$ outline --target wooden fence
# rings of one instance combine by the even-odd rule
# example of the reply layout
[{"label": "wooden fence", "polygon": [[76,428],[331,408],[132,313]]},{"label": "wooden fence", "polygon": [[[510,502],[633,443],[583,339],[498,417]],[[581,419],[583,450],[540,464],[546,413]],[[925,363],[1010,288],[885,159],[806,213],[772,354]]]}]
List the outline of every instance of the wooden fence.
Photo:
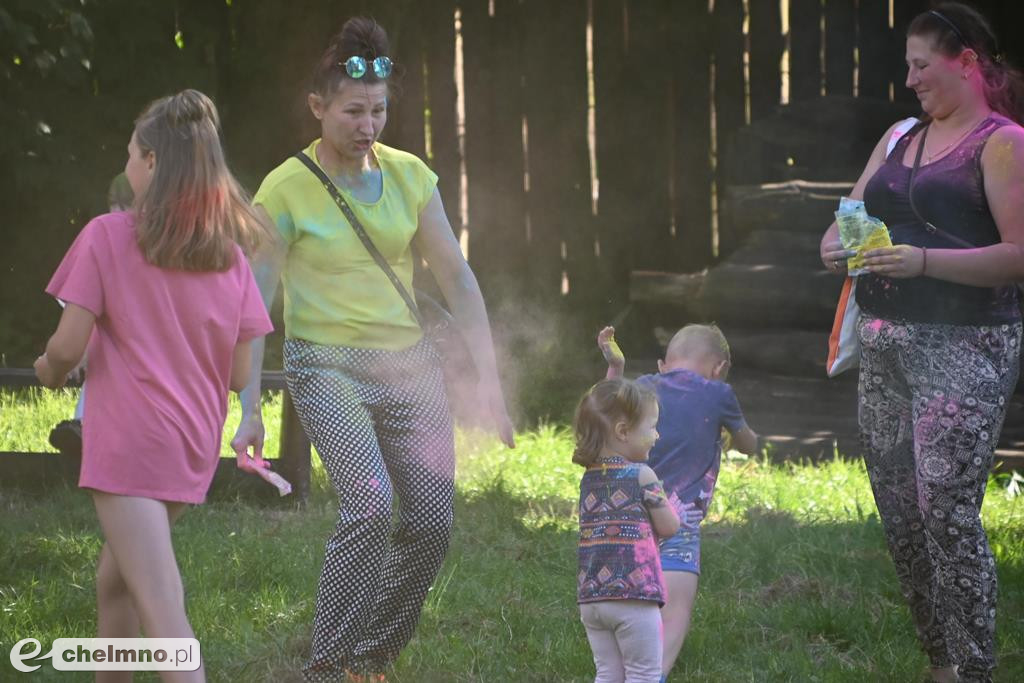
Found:
[{"label": "wooden fence", "polygon": [[[420,154],[438,173],[445,206],[490,301],[504,297],[567,298],[582,311],[594,306],[607,319],[609,301],[625,302],[630,270],[694,271],[718,259],[717,200],[732,174],[721,153],[740,127],[771,114],[780,103],[805,101],[826,94],[906,100],[903,35],[910,18],[930,5],[924,0],[337,0],[231,0],[166,0],[150,3],[115,0],[86,6],[96,34],[92,96],[67,107],[68,96],[49,95],[55,149],[8,168],[11,178],[49,178],[66,170],[57,151],[74,153],[77,177],[98,179],[87,188],[69,189],[60,202],[33,200],[25,189],[0,195],[21,224],[49,226],[55,244],[68,244],[122,161],[128,119],[147,99],[187,86],[209,91],[221,108],[230,162],[251,190],[268,171],[318,134],[305,105],[309,74],[327,41],[349,15],[372,14],[390,31],[402,93],[392,104],[384,141]],[[49,307],[40,292],[60,253],[40,258],[36,234],[23,230],[11,236],[11,268],[0,275],[0,301]],[[1024,2],[977,2],[998,27],[1021,25]],[[1019,47],[1006,40],[1011,58]]]},{"label": "wooden fence", "polygon": [[[561,293],[587,303],[625,285],[630,269],[696,270],[716,260],[717,187],[729,181],[729,171],[716,156],[739,127],[773,113],[779,104],[834,94],[909,101],[915,98],[905,87],[904,36],[907,22],[930,3],[911,0],[437,0],[403,4],[395,56],[406,68],[405,93],[394,109],[389,140],[428,159],[439,174],[452,223],[464,237],[471,260],[488,289],[506,291],[509,286],[546,296]],[[464,156],[459,155],[459,106],[464,110]],[[1003,3],[987,3],[991,16],[1014,11]],[[459,54],[464,83],[452,82]],[[460,172],[466,173],[465,197],[460,194]]]}]

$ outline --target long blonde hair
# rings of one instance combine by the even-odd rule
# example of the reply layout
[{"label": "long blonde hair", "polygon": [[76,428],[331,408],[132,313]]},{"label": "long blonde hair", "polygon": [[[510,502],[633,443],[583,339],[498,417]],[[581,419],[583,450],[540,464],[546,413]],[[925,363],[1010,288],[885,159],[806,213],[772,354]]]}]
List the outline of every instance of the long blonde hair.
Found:
[{"label": "long blonde hair", "polygon": [[657,397],[654,392],[632,380],[620,378],[602,380],[590,388],[582,398],[576,410],[573,427],[576,440],[576,446],[572,461],[585,467],[594,464],[617,421],[624,421],[631,428],[642,418],[646,411],[657,405]]},{"label": "long blonde hair", "polygon": [[219,133],[220,124],[215,104],[201,92],[191,89],[153,101],[135,121],[135,140],[143,154],[155,152],[156,162],[153,178],[143,196],[136,198],[137,239],[147,261],[163,268],[191,271],[225,271],[235,262],[234,244],[238,244],[246,254],[251,254],[267,236],[266,228],[256,215],[246,194],[227,167]]}]

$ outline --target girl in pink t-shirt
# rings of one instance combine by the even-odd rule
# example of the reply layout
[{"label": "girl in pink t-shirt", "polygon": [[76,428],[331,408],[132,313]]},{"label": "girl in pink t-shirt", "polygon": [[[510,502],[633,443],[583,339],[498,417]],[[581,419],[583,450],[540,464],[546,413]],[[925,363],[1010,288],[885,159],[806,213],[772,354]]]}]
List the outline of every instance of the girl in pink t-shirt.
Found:
[{"label": "girl in pink t-shirt", "polygon": [[[266,233],[226,165],[219,137],[219,120],[213,103],[200,92],[188,90],[153,102],[137,120],[129,145],[125,173],[136,197],[133,210],[98,216],[83,229],[48,284],[47,292],[67,303],[55,333],[34,366],[42,384],[58,389],[88,349],[90,397],[85,410],[80,486],[90,489],[105,538],[97,569],[98,637],[138,637],[140,628],[149,637],[194,638],[185,610],[182,586],[169,529],[188,503],[202,503],[217,464],[229,389],[238,391],[246,385],[250,372],[250,340],[272,329],[244,252],[255,248]],[[204,680],[202,666],[195,672],[164,672],[164,680]]]}]

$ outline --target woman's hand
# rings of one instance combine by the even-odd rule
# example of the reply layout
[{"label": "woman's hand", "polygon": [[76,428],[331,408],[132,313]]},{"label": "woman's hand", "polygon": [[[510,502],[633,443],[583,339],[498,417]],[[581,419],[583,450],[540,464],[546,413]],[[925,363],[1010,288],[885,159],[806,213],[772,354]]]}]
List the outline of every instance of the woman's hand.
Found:
[{"label": "woman's hand", "polygon": [[[236,455],[236,463],[238,468],[246,472],[255,473],[257,469],[269,468],[269,464],[262,459],[262,451],[264,443],[265,431],[260,412],[243,417],[230,444]],[[252,456],[248,453],[252,448]]]},{"label": "woman's hand", "polygon": [[852,249],[844,249],[840,241],[835,241],[822,244],[820,255],[823,264],[828,271],[837,274],[847,274],[847,259],[856,254],[856,250]]},{"label": "woman's hand", "polygon": [[924,275],[926,254],[925,249],[904,244],[888,247],[878,248],[865,252],[864,265],[870,272],[892,278],[910,278]]},{"label": "woman's hand", "polygon": [[513,424],[508,414],[504,399],[498,382],[485,382],[481,385],[481,392],[490,412],[496,434],[505,445],[510,448],[515,448]]}]

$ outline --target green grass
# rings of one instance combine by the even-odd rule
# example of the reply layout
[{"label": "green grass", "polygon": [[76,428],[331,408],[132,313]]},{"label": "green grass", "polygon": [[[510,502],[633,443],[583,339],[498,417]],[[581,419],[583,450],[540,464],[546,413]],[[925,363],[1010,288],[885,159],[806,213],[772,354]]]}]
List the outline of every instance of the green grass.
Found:
[{"label": "green grass", "polygon": [[[841,459],[819,464],[771,465],[763,460],[726,460],[704,535],[704,566],[692,630],[671,681],[922,681],[925,668],[886,550],[862,464]],[[519,448],[510,452],[477,433],[459,432],[456,525],[448,558],[427,601],[417,633],[392,672],[393,681],[589,681],[594,667],[574,601],[577,468],[570,463],[571,440],[563,428],[542,426],[519,436]],[[307,509],[257,507],[243,500],[219,498],[186,514],[175,529],[175,543],[186,587],[189,611],[213,681],[290,681],[306,655],[323,543],[334,523],[335,499],[318,468]],[[17,680],[6,658],[13,641],[31,636],[47,644],[56,637],[86,637],[94,631],[93,572],[101,537],[86,495],[68,488],[33,494],[0,489],[0,680]],[[1024,681],[1024,498],[1010,498],[992,481],[983,512],[998,564],[1000,583],[998,634],[1001,662],[996,681]],[[73,394],[0,393],[0,450],[44,450],[47,429],[70,410]],[[58,674],[44,665],[40,680],[91,681],[87,674]],[[138,674],[137,681],[156,681],[155,674]]]}]

